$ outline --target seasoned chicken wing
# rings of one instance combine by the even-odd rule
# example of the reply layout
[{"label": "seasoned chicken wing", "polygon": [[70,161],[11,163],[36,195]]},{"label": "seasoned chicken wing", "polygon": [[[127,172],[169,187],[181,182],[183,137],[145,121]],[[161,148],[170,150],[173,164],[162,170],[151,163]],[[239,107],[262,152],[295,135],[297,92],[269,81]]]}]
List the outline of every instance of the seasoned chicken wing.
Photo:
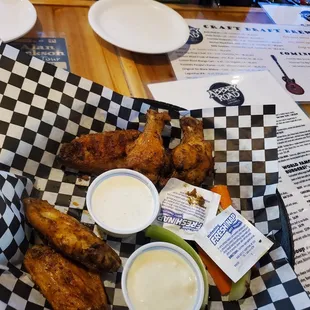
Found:
[{"label": "seasoned chicken wing", "polygon": [[102,282],[99,275],[86,270],[67,259],[47,246],[40,246],[36,245],[27,251],[24,260],[24,265],[26,269],[31,276],[33,281],[39,288],[42,293],[50,303],[54,310],[107,310],[107,301]]},{"label": "seasoned chicken wing", "polygon": [[210,143],[204,140],[203,127],[202,122],[192,117],[183,117],[180,122],[183,133],[183,138],[180,144],[172,150],[171,158],[172,164],[172,172],[171,177],[177,178],[193,185],[199,186],[205,179],[209,171],[213,169],[212,146]]},{"label": "seasoned chicken wing", "polygon": [[127,156],[126,159],[126,167],[142,173],[150,179],[154,183],[158,182],[160,170],[164,167],[165,151],[161,135],[166,121],[172,120],[167,112],[160,113],[153,110],[148,110],[147,115],[147,121],[143,132],[133,143],[128,145],[126,149]]},{"label": "seasoned chicken wing", "polygon": [[75,139],[71,142],[63,145],[58,156],[65,165],[85,172],[99,174],[110,169],[123,168],[133,169],[142,173],[155,183],[157,182],[160,171],[164,164],[164,149],[161,134],[166,121],[170,121],[170,115],[166,112],[160,113],[150,109],[147,113],[147,122],[143,134],[135,130],[127,130],[85,135]]},{"label": "seasoned chicken wing", "polygon": [[23,200],[26,216],[30,224],[47,240],[50,245],[68,257],[79,262],[92,270],[117,271],[121,265],[121,261],[119,257],[112,248],[99,238],[90,230],[72,217],[59,211],[50,205],[47,201],[31,198],[27,198]]},{"label": "seasoned chicken wing", "polygon": [[126,146],[136,140],[140,134],[140,132],[136,130],[117,130],[117,131],[83,135],[75,139],[69,143],[62,144],[58,158],[67,166],[85,172],[99,174],[108,170],[118,168],[122,168],[125,166],[126,156]]}]

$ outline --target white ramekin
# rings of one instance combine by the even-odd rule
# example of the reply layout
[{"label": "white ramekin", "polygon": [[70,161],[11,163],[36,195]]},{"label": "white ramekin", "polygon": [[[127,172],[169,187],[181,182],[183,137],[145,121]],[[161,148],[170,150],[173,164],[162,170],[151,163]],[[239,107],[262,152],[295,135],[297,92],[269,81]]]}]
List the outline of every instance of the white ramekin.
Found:
[{"label": "white ramekin", "polygon": [[121,284],[122,290],[124,297],[126,303],[130,310],[135,310],[131,302],[128,294],[127,285],[127,279],[128,273],[133,263],[138,256],[145,252],[152,250],[156,250],[160,249],[172,251],[182,257],[190,266],[194,272],[196,276],[197,280],[197,295],[195,304],[193,308],[187,310],[198,310],[201,308],[204,296],[204,283],[202,275],[200,270],[197,264],[193,258],[185,251],[181,248],[175,245],[169,243],[163,242],[153,242],[143,246],[139,248],[130,256],[125,264],[122,275]]},{"label": "white ramekin", "polygon": [[[115,237],[125,237],[143,230],[151,224],[155,219],[158,214],[160,209],[159,196],[156,188],[152,182],[146,177],[142,174],[138,172],[128,169],[115,169],[104,173],[100,175],[93,181],[88,189],[86,197],[86,203],[89,213],[95,222],[108,234]],[[130,176],[140,181],[148,187],[153,197],[153,212],[151,217],[144,223],[138,223],[136,228],[129,230],[124,230],[116,229],[107,225],[101,220],[97,217],[93,211],[91,202],[94,191],[99,184],[105,180],[115,176]],[[139,197],[136,198],[139,199]]]}]

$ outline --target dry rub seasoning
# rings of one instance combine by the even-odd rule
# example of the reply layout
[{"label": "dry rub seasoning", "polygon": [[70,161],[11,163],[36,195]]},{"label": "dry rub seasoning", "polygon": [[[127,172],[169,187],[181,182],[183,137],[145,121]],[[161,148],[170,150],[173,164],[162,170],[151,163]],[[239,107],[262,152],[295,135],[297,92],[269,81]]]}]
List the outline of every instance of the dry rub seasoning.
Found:
[{"label": "dry rub seasoning", "polygon": [[206,207],[203,205],[205,204],[205,200],[202,196],[198,194],[196,188],[195,188],[191,191],[186,192],[186,193],[188,196],[188,203],[191,205],[198,205],[202,207]]}]

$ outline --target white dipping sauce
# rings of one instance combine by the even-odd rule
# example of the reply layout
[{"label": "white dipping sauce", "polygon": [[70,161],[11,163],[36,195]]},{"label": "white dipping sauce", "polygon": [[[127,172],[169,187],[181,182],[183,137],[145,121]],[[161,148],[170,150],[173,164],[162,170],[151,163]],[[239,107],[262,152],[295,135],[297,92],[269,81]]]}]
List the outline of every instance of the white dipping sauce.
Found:
[{"label": "white dipping sauce", "polygon": [[109,227],[120,230],[130,230],[139,227],[147,222],[151,217],[153,213],[154,203],[153,197],[151,191],[142,181],[130,176],[113,176],[104,180],[95,188],[91,202],[94,215],[102,222]]},{"label": "white dipping sauce", "polygon": [[136,258],[129,270],[127,280],[127,287],[129,298],[135,310],[170,310],[174,309],[181,310],[190,310],[194,309],[196,298],[198,291],[197,278],[193,270],[183,257],[169,250],[150,250],[143,253]]}]

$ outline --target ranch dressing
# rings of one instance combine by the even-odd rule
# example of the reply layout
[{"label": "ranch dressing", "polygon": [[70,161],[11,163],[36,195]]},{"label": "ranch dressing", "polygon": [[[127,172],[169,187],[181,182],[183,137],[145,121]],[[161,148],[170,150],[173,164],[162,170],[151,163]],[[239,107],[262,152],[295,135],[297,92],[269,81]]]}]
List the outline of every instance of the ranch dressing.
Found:
[{"label": "ranch dressing", "polygon": [[129,298],[133,306],[133,310],[169,310],[173,309],[182,310],[193,310],[194,308],[198,289],[196,276],[190,265],[181,256],[170,250],[150,250],[138,256],[134,261],[128,272],[127,285]]},{"label": "ranch dressing", "polygon": [[129,230],[134,229],[144,224],[149,220],[153,213],[153,207],[154,203],[152,194],[149,188],[141,181],[131,176],[114,176],[104,180],[95,188],[91,202],[94,215],[109,227],[120,230]]}]

